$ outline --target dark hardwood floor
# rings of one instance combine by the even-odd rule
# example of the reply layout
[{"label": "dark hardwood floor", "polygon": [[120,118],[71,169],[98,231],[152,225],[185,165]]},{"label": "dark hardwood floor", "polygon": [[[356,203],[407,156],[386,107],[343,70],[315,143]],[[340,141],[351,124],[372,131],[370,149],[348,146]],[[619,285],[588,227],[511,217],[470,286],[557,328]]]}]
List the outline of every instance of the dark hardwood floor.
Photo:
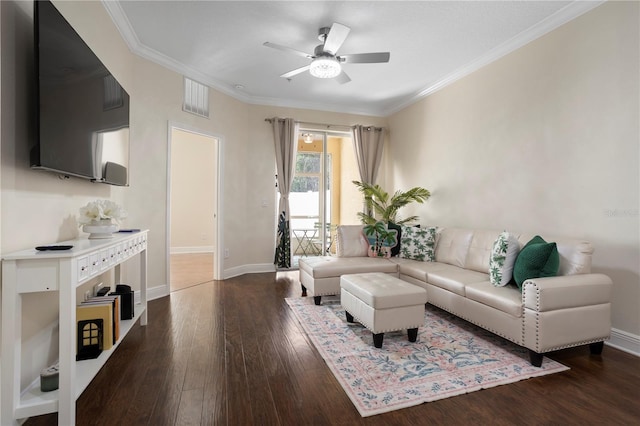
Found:
[{"label": "dark hardwood floor", "polygon": [[[77,425],[399,425],[437,424],[548,425],[625,425],[640,424],[640,358],[606,346],[601,356],[590,356],[587,346],[552,353],[552,358],[570,367],[569,371],[497,387],[362,419],[285,304],[284,297],[300,297],[300,288],[296,272],[251,274],[219,282],[213,281],[174,292],[169,297],[149,302],[149,324],[145,327],[135,326],[77,402]],[[57,414],[31,418],[26,425],[57,425]]]}]

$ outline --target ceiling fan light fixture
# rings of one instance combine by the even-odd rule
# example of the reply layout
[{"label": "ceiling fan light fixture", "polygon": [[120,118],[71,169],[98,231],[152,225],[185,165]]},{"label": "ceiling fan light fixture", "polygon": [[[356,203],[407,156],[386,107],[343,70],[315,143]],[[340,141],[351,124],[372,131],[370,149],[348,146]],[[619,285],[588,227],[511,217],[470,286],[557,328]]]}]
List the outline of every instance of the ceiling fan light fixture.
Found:
[{"label": "ceiling fan light fixture", "polygon": [[323,56],[315,59],[311,62],[309,70],[311,75],[318,78],[333,78],[337,76],[341,73],[341,66],[337,58],[330,56]]}]

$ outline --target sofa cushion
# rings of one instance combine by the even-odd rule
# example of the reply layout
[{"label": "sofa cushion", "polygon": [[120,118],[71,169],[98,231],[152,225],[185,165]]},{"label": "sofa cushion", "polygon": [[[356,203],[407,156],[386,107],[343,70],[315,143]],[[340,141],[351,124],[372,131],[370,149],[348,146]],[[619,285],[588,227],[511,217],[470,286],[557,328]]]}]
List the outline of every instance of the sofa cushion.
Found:
[{"label": "sofa cushion", "polygon": [[450,291],[461,296],[465,296],[465,286],[473,283],[488,282],[489,280],[488,274],[475,271],[472,271],[447,264],[442,264],[443,267],[433,271],[427,272],[427,282],[433,285]]},{"label": "sofa cushion", "polygon": [[473,232],[473,234],[466,257],[464,267],[471,270],[486,273],[488,270],[492,250],[494,243],[500,234],[500,232],[494,230],[490,231],[484,230],[478,230]]},{"label": "sofa cushion", "polygon": [[594,252],[594,248],[591,242],[580,240],[574,240],[553,238],[551,241],[555,241],[560,259],[560,264],[558,272],[559,275],[570,275],[591,273],[591,268],[592,256]]},{"label": "sofa cushion", "polygon": [[449,268],[456,268],[451,265],[435,262],[424,262],[396,257],[389,260],[398,265],[398,271],[400,275],[404,275],[412,277],[426,283],[428,273]]},{"label": "sofa cushion", "polygon": [[435,261],[454,265],[463,268],[465,267],[465,262],[473,234],[473,230],[467,229],[449,228],[445,228],[441,230],[435,252]]},{"label": "sofa cushion", "polygon": [[339,257],[360,257],[367,256],[369,245],[367,240],[363,232],[363,225],[341,225],[337,227],[336,234],[336,255]]},{"label": "sofa cushion", "polygon": [[513,268],[520,249],[519,242],[516,236],[504,230],[497,238],[493,245],[489,262],[489,268],[490,282],[495,286],[501,287],[507,285],[511,280],[513,276]]},{"label": "sofa cushion", "polygon": [[[592,243],[583,240],[564,238],[541,236],[547,241],[555,241],[560,259],[558,275],[563,275],[586,274],[591,272],[592,257],[594,250]],[[523,234],[518,237],[522,248],[534,235],[532,234]]]},{"label": "sofa cushion", "polygon": [[315,257],[300,258],[299,262],[299,268],[315,279],[320,278],[324,278],[337,277],[346,274],[351,274],[371,272],[397,273],[397,265],[384,258],[360,257],[348,257],[321,256]]},{"label": "sofa cushion", "polygon": [[523,312],[522,294],[516,286],[512,284],[505,287],[496,287],[487,282],[469,284],[465,287],[466,297],[470,299],[499,310],[515,317],[521,317]]},{"label": "sofa cushion", "polygon": [[422,261],[433,261],[435,257],[436,237],[436,227],[429,227],[421,228],[401,225],[401,230],[400,257],[407,259],[410,259]]},{"label": "sofa cushion", "polygon": [[522,249],[518,255],[515,263],[513,273],[515,282],[520,289],[525,280],[532,278],[549,277],[557,275],[559,268],[559,257],[556,242],[548,243],[539,236],[534,236]]}]

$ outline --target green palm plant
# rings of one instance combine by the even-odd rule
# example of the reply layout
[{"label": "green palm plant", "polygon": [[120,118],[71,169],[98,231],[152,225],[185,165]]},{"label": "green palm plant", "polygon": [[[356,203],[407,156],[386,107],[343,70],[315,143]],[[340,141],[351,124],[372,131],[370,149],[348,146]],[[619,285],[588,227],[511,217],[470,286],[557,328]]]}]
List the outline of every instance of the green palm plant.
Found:
[{"label": "green palm plant", "polygon": [[356,181],[352,181],[358,188],[363,195],[366,206],[366,212],[359,212],[358,215],[363,224],[373,225],[378,221],[382,221],[386,223],[391,222],[398,224],[402,224],[416,221],[419,216],[413,216],[402,219],[398,219],[397,214],[399,209],[413,202],[422,203],[428,199],[431,195],[429,191],[421,187],[415,187],[407,191],[396,191],[392,196],[378,185],[372,185],[367,183]]}]

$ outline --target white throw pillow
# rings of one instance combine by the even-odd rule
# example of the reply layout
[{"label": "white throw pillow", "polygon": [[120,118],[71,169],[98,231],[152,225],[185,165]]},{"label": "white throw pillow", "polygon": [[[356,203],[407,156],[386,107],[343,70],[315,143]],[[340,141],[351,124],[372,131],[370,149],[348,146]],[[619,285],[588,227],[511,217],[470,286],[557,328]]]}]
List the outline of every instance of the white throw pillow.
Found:
[{"label": "white throw pillow", "polygon": [[410,259],[422,261],[431,262],[435,260],[435,253],[436,237],[437,227],[427,227],[421,228],[410,226],[401,225],[401,236],[400,257]]},{"label": "white throw pillow", "polygon": [[339,225],[337,229],[336,253],[337,257],[366,257],[368,252],[369,244],[363,232],[363,225]]},{"label": "white throw pillow", "polygon": [[497,238],[493,245],[489,263],[489,271],[490,281],[494,286],[501,287],[506,285],[512,280],[514,265],[520,249],[518,240],[516,236],[504,230]]}]

